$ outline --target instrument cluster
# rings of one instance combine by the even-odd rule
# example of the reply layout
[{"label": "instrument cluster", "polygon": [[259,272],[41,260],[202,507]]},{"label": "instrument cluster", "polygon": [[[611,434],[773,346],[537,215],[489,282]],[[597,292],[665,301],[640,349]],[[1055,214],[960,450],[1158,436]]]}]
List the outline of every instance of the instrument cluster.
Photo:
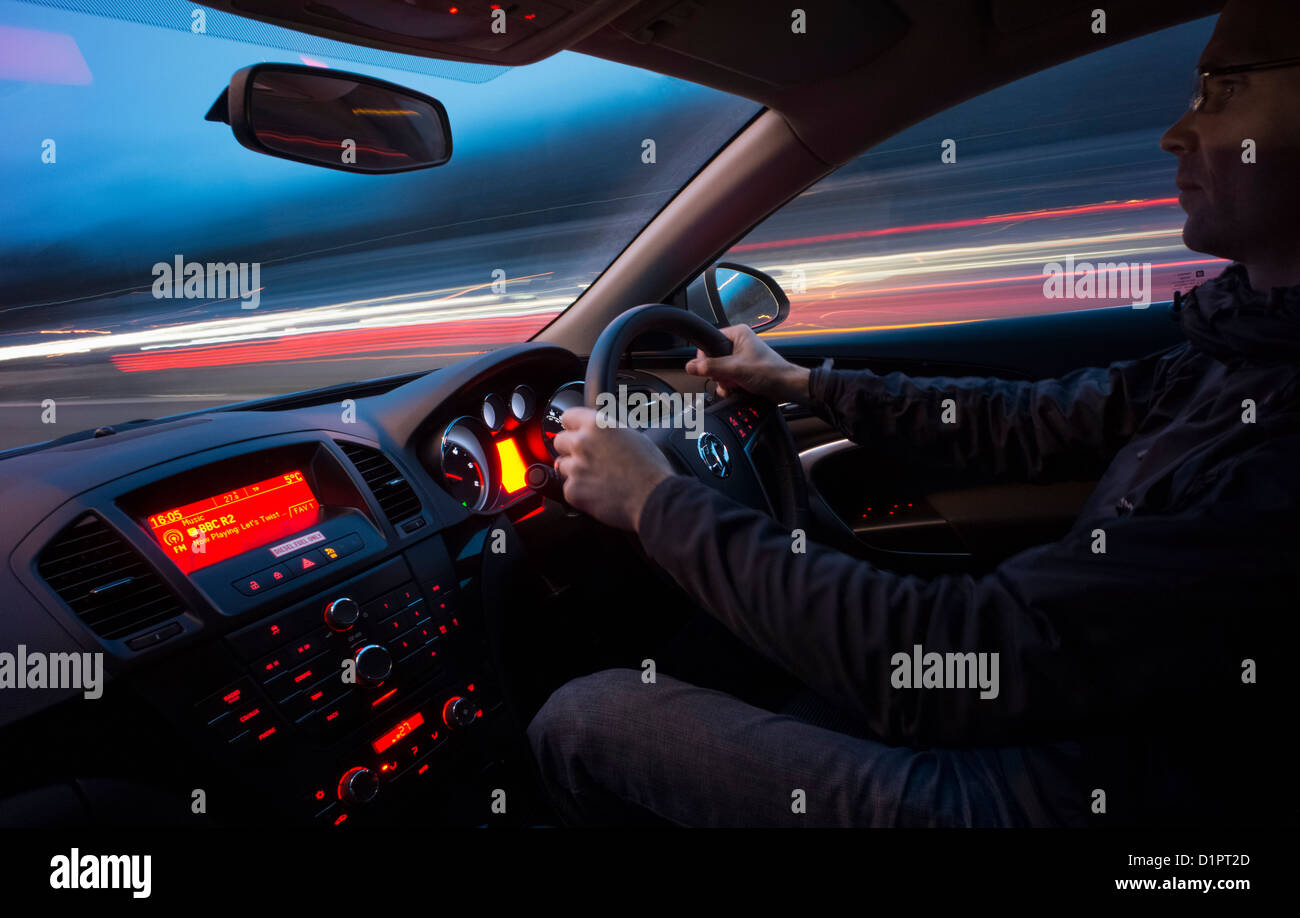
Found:
[{"label": "instrument cluster", "polygon": [[555,455],[551,442],[561,429],[560,418],[568,408],[583,405],[584,383],[579,380],[565,383],[550,394],[542,404],[534,387],[524,384],[507,391],[490,391],[478,401],[476,413],[459,415],[444,427],[436,445],[436,468],[444,489],[462,506],[474,512],[488,512],[501,509],[530,493],[525,477],[526,469],[534,463],[553,464]]}]

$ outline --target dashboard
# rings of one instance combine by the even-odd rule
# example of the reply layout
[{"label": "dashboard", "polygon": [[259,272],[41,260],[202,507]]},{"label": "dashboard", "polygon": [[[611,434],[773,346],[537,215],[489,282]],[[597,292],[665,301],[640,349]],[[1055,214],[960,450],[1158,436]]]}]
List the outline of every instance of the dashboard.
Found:
[{"label": "dashboard", "polygon": [[435,451],[429,458],[437,466],[444,489],[463,506],[474,512],[504,508],[527,494],[526,469],[534,463],[553,465],[556,456],[553,445],[554,437],[563,429],[560,420],[565,410],[583,404],[583,381],[577,380],[564,383],[540,405],[536,389],[522,382],[506,394],[491,391],[483,397],[475,414],[460,415],[448,423],[431,447]]},{"label": "dashboard", "polygon": [[[534,464],[553,466],[556,455],[552,441],[562,430],[561,418],[566,410],[584,405],[584,380],[540,377],[526,381],[507,373],[491,383],[462,394],[434,416],[442,425],[434,436],[427,436],[420,454],[424,464],[451,497],[470,512],[499,512],[532,495],[526,480],[527,469]],[[669,386],[651,374],[627,370],[618,376],[629,392],[648,394],[672,392]]]},{"label": "dashboard", "polygon": [[[537,512],[544,500],[523,482],[528,465],[553,463],[552,441],[564,410],[582,402],[582,362],[560,347],[527,343],[502,349],[345,403],[334,395],[200,413],[0,459],[0,493],[11,523],[0,532],[0,587],[12,600],[0,623],[0,647],[23,645],[27,652],[103,654],[107,676],[102,701],[87,700],[76,685],[2,694],[0,729],[29,732],[40,750],[27,772],[3,772],[4,794],[81,760],[67,722],[91,712],[112,731],[120,764],[159,754],[231,775],[255,776],[255,799],[278,808],[291,821],[338,826],[394,817],[422,794],[431,820],[463,798],[463,786],[515,763],[524,728],[512,706],[481,600],[485,541],[493,528]],[[666,390],[666,384],[646,374],[629,374],[629,386]]]}]

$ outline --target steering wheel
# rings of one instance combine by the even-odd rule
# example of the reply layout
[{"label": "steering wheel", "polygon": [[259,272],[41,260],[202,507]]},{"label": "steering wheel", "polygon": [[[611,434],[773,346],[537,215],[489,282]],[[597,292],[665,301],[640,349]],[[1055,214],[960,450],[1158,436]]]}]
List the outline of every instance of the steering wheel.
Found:
[{"label": "steering wheel", "polygon": [[[788,528],[806,528],[809,517],[807,486],[793,439],[778,407],[770,401],[745,392],[712,402],[703,412],[702,419],[682,419],[680,412],[673,412],[678,424],[655,426],[645,431],[678,469],[694,475],[698,480],[745,505],[770,514]],[[597,410],[602,395],[618,397],[618,370],[624,354],[634,340],[650,329],[671,332],[713,357],[731,354],[732,342],[710,323],[684,309],[663,304],[646,304],[624,311],[607,326],[596,342],[588,363],[584,389],[586,406]]]}]

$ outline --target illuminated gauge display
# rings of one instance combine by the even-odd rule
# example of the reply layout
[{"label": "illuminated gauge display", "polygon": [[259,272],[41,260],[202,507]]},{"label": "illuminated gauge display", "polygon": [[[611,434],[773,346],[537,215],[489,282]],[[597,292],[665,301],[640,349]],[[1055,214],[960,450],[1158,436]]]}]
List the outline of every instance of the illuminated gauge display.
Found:
[{"label": "illuminated gauge display", "polygon": [[519,385],[512,393],[510,405],[512,415],[518,422],[524,422],[531,418],[536,407],[536,396],[533,390],[525,385]]},{"label": "illuminated gauge display", "polygon": [[542,421],[542,428],[547,447],[554,457],[553,439],[563,430],[561,418],[565,411],[574,407],[581,407],[584,403],[584,384],[580,380],[566,384],[558,389],[551,398]]},{"label": "illuminated gauge display", "polygon": [[482,405],[482,420],[491,432],[499,431],[505,423],[507,418],[507,406],[504,398],[495,394],[490,394],[485,399]]},{"label": "illuminated gauge display", "polygon": [[448,425],[441,438],[440,457],[440,469],[445,489],[462,506],[475,511],[483,509],[487,504],[493,489],[491,470],[483,444],[486,434],[481,437],[477,429],[481,426],[471,418],[460,418]]}]

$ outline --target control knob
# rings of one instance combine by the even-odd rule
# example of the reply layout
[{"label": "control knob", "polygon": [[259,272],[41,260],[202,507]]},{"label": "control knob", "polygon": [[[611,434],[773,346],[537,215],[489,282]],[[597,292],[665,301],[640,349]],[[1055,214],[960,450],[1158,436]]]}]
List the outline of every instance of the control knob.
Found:
[{"label": "control knob", "polygon": [[445,702],[442,714],[443,720],[448,727],[453,729],[467,727],[475,722],[477,715],[477,706],[470,700],[461,696],[456,696]]},{"label": "control knob", "polygon": [[342,597],[334,600],[327,605],[324,614],[325,624],[334,631],[346,631],[352,628],[360,618],[360,607],[353,599]]},{"label": "control knob", "polygon": [[358,684],[370,686],[378,685],[384,681],[392,674],[393,662],[391,655],[384,647],[374,644],[367,644],[356,651],[353,656],[354,670]]},{"label": "control knob", "polygon": [[346,803],[355,804],[362,804],[367,803],[374,799],[379,789],[379,784],[372,770],[363,766],[356,766],[346,771],[339,781],[338,790],[339,799]]}]

